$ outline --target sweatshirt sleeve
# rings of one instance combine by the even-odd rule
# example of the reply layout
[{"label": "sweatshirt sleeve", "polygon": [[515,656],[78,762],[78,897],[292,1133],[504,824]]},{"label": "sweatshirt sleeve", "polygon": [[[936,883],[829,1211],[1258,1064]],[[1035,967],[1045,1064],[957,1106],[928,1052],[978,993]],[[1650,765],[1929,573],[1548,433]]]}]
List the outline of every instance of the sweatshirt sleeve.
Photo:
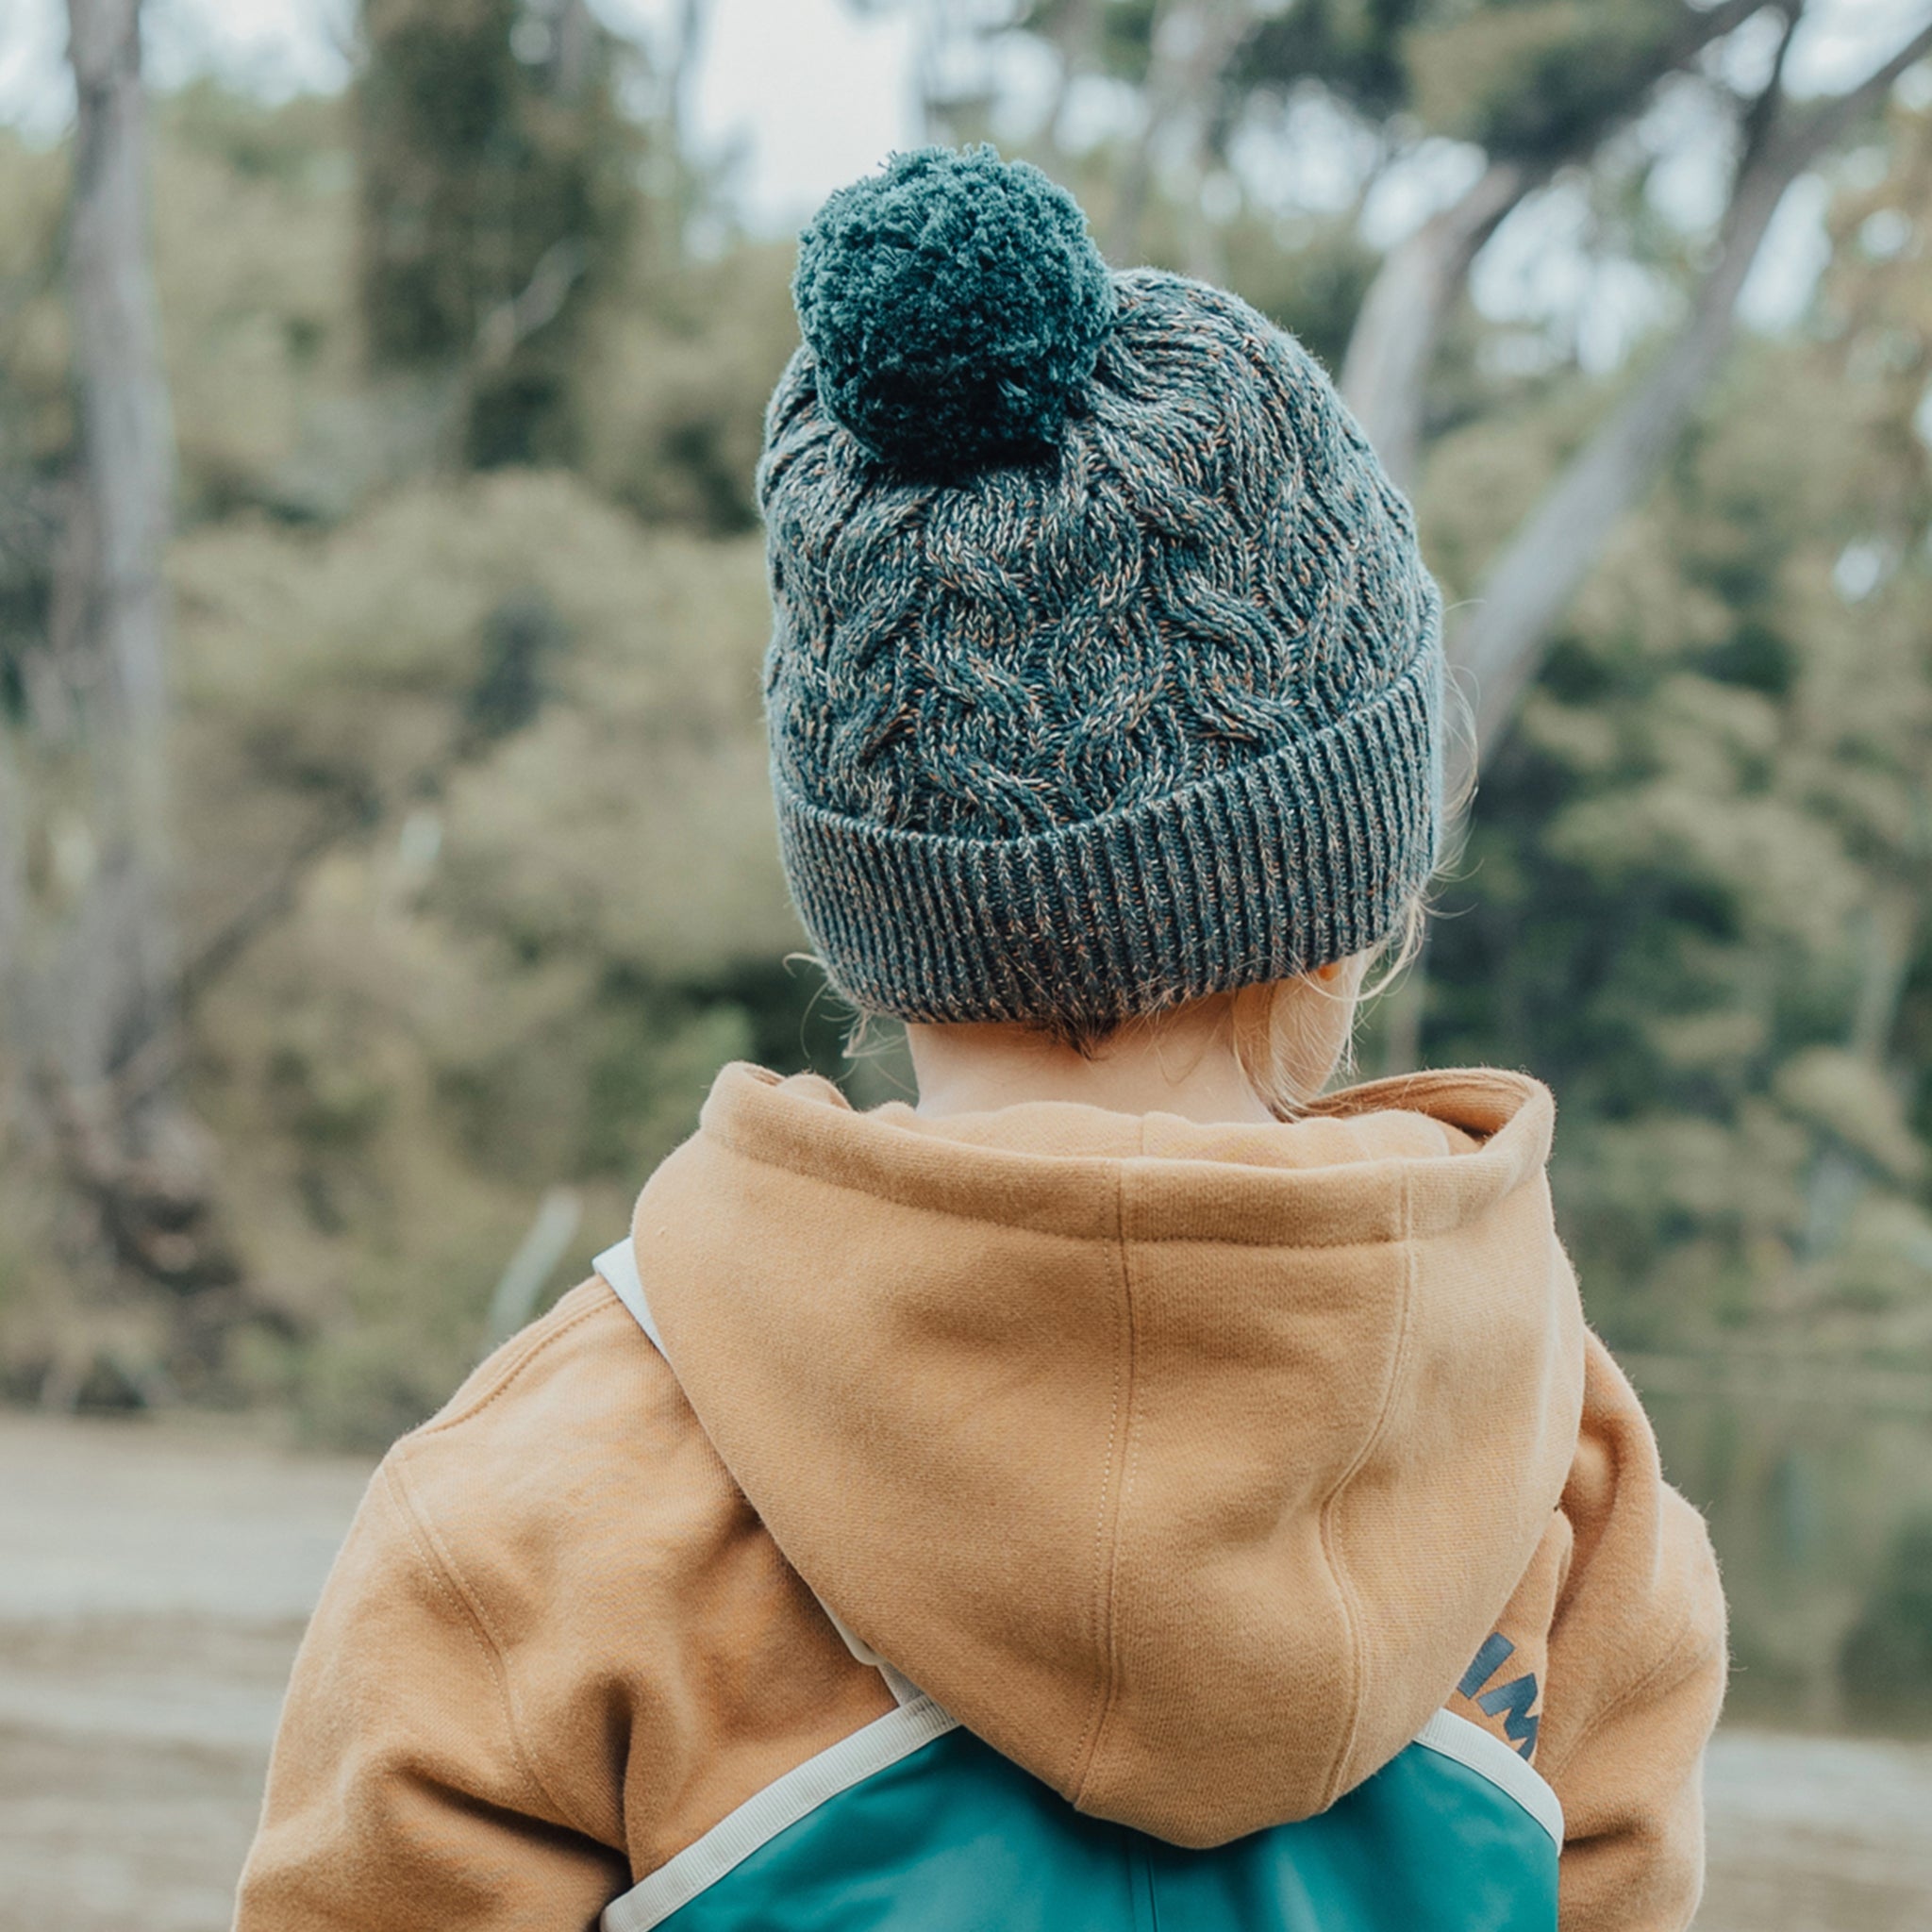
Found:
[{"label": "sweatshirt sleeve", "polygon": [[417,1925],[581,1932],[630,1881],[623,1852],[578,1831],[549,1792],[519,1742],[501,1655],[414,1511],[394,1457],[377,1472],[330,1577],[296,1661],[270,1770],[263,1818],[242,1880],[235,1932],[393,1932]]},{"label": "sweatshirt sleeve", "polygon": [[1633,1391],[1599,1340],[1590,1336],[1579,1449],[1561,1505],[1574,1534],[1574,1553],[1550,1630],[1548,1688],[1539,1763],[1565,1807],[1566,1840],[1560,1866],[1560,1932],[1683,1932],[1694,1915],[1704,1878],[1703,1753],[1719,1713],[1726,1672],[1724,1607],[1715,1562],[1701,1516],[1663,1481],[1654,1435]]}]

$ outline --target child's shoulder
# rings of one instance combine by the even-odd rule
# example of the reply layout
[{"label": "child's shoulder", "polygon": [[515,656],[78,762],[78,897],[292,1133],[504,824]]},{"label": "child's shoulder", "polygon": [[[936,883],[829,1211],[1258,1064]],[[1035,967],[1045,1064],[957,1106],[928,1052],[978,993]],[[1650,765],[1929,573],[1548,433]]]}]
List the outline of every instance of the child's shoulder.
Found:
[{"label": "child's shoulder", "polygon": [[621,1401],[657,1357],[605,1281],[593,1274],[559,1298],[546,1312],[498,1346],[469,1374],[435,1415],[400,1440],[397,1448],[412,1450],[437,1438],[459,1432],[468,1440],[487,1438],[505,1426],[512,1429],[567,1391],[572,1399]]},{"label": "child's shoulder", "polygon": [[[891,1707],[882,1678],[852,1657],[724,1472],[668,1368],[606,1282],[592,1277],[481,1365],[440,1414],[394,1444],[377,1474],[312,1620],[290,1693],[263,1840],[251,1871],[258,1924],[276,1886],[353,1886],[377,1867],[404,1888],[368,1907],[385,1924],[476,1921],[478,1871],[508,1900],[491,1924],[588,1924],[575,1900],[609,1897],[637,1872],[659,1866],[791,1763],[802,1762]],[[446,1908],[424,1910],[408,1884],[442,1860]],[[305,1904],[273,1917],[275,1924],[318,1922]]]},{"label": "child's shoulder", "polygon": [[715,1455],[665,1362],[602,1278],[591,1276],[480,1364],[438,1414],[392,1446],[385,1469],[442,1560],[483,1595],[567,1599],[578,1591],[645,1587],[645,1571],[677,1548],[679,1568],[711,1541],[723,1545],[742,1533],[750,1510]]}]

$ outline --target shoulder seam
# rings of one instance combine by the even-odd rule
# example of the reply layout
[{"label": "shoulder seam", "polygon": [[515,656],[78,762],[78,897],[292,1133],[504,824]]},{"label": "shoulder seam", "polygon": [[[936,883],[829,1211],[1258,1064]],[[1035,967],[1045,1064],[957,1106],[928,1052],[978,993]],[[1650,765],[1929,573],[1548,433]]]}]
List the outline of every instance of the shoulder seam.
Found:
[{"label": "shoulder seam", "polygon": [[411,1433],[405,1441],[422,1440],[449,1430],[472,1419],[506,1392],[533,1362],[551,1346],[580,1324],[623,1306],[605,1283],[606,1296],[533,1340],[530,1345],[506,1364],[496,1378],[466,1407],[449,1415],[434,1418]]},{"label": "shoulder seam", "polygon": [[400,1457],[386,1458],[380,1472],[392,1495],[417,1554],[436,1589],[452,1604],[484,1654],[503,1707],[507,1733],[518,1766],[531,1789],[550,1809],[556,1821],[597,1842],[597,1834],[586,1832],[539,1774],[519,1728],[503,1645],[482,1612],[478,1600],[456,1569],[452,1557],[409,1491]]},{"label": "shoulder seam", "polygon": [[[1699,1641],[1681,1656],[1679,1648],[1686,1634],[1694,1629],[1695,1614],[1685,1614],[1657,1659],[1634,1680],[1602,1705],[1576,1734],[1558,1761],[1541,1767],[1550,1782],[1561,1775],[1584,1746],[1608,1721],[1653,1689],[1667,1691],[1679,1688],[1696,1674],[1713,1657],[1723,1657],[1724,1647],[1722,1640]],[[1549,1708],[1551,1683],[1544,1686],[1544,1708]],[[1682,1666],[1674,1673],[1669,1670],[1673,1662]]]}]

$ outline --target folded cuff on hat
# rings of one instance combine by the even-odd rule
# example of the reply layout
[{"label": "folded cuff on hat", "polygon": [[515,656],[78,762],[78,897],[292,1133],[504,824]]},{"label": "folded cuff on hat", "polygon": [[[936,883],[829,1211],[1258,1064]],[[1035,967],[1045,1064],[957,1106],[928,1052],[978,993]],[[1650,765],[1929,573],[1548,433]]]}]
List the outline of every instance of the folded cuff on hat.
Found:
[{"label": "folded cuff on hat", "polygon": [[1394,685],[1322,730],[1192,787],[1089,821],[1013,840],[976,840],[886,827],[813,807],[774,772],[784,865],[800,912],[835,988],[861,1008],[924,1021],[1044,1021],[1103,1028],[1208,994],[1290,976],[1367,949],[1388,935],[1434,866],[1440,785],[1441,654],[1424,648]]}]

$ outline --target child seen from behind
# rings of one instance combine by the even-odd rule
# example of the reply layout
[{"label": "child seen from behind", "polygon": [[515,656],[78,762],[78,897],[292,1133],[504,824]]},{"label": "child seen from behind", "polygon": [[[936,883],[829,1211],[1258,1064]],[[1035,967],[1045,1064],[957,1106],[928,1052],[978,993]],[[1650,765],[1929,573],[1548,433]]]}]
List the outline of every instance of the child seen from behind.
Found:
[{"label": "child seen from behind", "polygon": [[804,238],[795,290],[805,340],[773,396],[759,476],[774,619],[765,686],[779,835],[791,891],[834,988],[859,1011],[906,1021],[920,1097],[858,1112],[825,1080],[730,1066],[593,1276],[489,1360],[378,1472],[302,1648],[240,1903],[240,1932],[427,1927],[797,1932],[1682,1932],[1701,1887],[1700,1764],[1724,1679],[1723,1602],[1701,1521],[1668,1487],[1632,1390],[1584,1323],[1545,1185],[1551,1096],[1513,1072],[1433,1073],[1329,1091],[1369,963],[1410,932],[1441,834],[1442,612],[1406,504],[1310,356],[1236,296],[1167,273],[1109,273],[1063,192],[990,152],[926,149],[831,198]]}]

